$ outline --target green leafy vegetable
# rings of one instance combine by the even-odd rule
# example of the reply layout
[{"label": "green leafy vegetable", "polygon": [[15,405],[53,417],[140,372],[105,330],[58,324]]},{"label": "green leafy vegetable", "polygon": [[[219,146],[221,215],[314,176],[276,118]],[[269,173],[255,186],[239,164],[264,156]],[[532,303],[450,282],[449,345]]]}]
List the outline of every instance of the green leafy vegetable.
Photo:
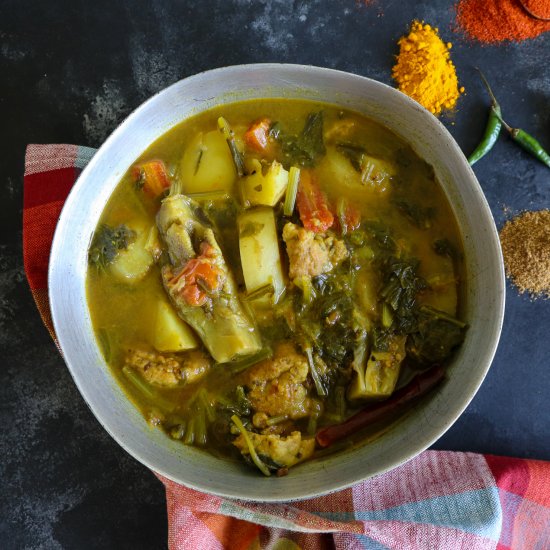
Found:
[{"label": "green leafy vegetable", "polygon": [[381,251],[392,252],[396,251],[397,247],[389,229],[380,222],[379,221],[371,220],[363,223],[362,226],[365,232],[364,234],[357,231],[352,234],[353,239],[358,242],[363,237],[360,244],[364,244],[365,239],[368,237]]},{"label": "green leafy vegetable", "polygon": [[432,246],[434,251],[441,256],[447,256],[456,261],[459,257],[459,253],[456,247],[447,239],[443,238],[435,241]]},{"label": "green leafy vegetable", "polygon": [[353,144],[345,143],[340,143],[336,145],[337,150],[345,156],[349,160],[353,167],[357,172],[361,173],[364,167],[366,151],[363,147]]},{"label": "green leafy vegetable", "polygon": [[251,404],[246,394],[243,386],[237,386],[235,392],[236,396],[237,410],[242,412],[240,414],[250,415]]},{"label": "green leafy vegetable", "polygon": [[104,269],[114,261],[119,251],[127,248],[134,240],[136,236],[135,232],[124,225],[120,225],[114,228],[106,224],[101,224],[94,233],[88,255],[89,263],[100,269]]},{"label": "green leafy vegetable", "polygon": [[271,131],[271,135],[277,139],[281,145],[284,161],[289,165],[305,167],[313,167],[319,157],[324,155],[326,151],[323,138],[323,113],[320,111],[315,113],[310,113],[307,118],[303,130],[297,136],[284,133],[281,127],[273,125]]},{"label": "green leafy vegetable", "polygon": [[418,262],[414,260],[408,261],[391,257],[384,261],[382,268],[384,275],[384,285],[380,293],[383,303],[390,307],[387,315],[391,314],[393,320],[390,326],[386,326],[398,334],[408,334],[416,328],[416,299],[419,291],[428,287],[426,281],[417,274]]},{"label": "green leafy vegetable", "polygon": [[354,337],[352,312],[353,308],[352,296],[352,287],[349,274],[339,273],[320,275],[310,281],[317,297],[308,304],[301,303],[302,309],[297,318],[299,330],[304,335],[308,343],[305,347],[315,346],[318,350],[324,361],[336,365],[342,364],[348,354],[349,354]]},{"label": "green leafy vegetable", "polygon": [[406,199],[394,199],[392,202],[411,224],[421,229],[427,229],[431,227],[433,219],[435,218],[436,210],[434,207],[423,207]]},{"label": "green leafy vegetable", "polygon": [[466,325],[459,320],[445,313],[424,305],[418,312],[417,325],[417,330],[408,336],[407,345],[407,354],[417,363],[424,366],[442,363],[449,357],[453,350],[464,341]]}]

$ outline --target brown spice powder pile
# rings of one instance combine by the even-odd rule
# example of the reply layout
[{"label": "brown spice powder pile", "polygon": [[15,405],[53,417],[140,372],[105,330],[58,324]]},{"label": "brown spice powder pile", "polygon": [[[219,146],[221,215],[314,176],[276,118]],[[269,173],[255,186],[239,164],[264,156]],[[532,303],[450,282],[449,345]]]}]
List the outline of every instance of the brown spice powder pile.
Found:
[{"label": "brown spice powder pile", "polygon": [[550,297],[550,210],[545,210],[526,212],[507,222],[500,232],[500,238],[507,275],[511,278],[521,293],[528,292],[534,296]]}]

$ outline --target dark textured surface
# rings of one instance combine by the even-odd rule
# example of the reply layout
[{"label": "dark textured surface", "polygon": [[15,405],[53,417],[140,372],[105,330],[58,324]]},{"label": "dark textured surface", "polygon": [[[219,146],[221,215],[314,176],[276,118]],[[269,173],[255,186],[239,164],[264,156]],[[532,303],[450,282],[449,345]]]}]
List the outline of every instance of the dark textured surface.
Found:
[{"label": "dark textured surface", "polygon": [[[60,0],[47,3],[36,0],[0,0],[0,117],[2,121],[0,167],[0,347],[2,355],[0,374],[0,547],[8,549],[31,548],[164,548],[166,544],[166,516],[163,488],[153,475],[118,447],[91,415],[41,322],[24,278],[21,253],[22,180],[24,148],[27,143],[65,142],[97,146],[131,110],[156,91],[180,79],[203,70],[233,64],[270,61],[315,64],[354,72],[389,83],[396,40],[415,17],[439,26],[445,39],[454,41],[453,58],[468,95],[461,99],[457,113],[443,120],[465,152],[473,149],[484,127],[488,103],[472,66],[480,65],[490,79],[510,120],[536,134],[550,150],[550,34],[525,43],[486,47],[469,43],[452,31],[454,14],[451,1],[399,2],[388,0],[366,7],[352,0],[218,0],[145,2],[141,0],[109,1]],[[461,418],[434,447],[550,460],[549,352],[550,302],[523,298],[509,285],[504,329],[496,359],[483,386]],[[523,210],[550,207],[550,171],[502,138],[490,157],[476,164],[476,171],[500,229],[505,218]]]}]

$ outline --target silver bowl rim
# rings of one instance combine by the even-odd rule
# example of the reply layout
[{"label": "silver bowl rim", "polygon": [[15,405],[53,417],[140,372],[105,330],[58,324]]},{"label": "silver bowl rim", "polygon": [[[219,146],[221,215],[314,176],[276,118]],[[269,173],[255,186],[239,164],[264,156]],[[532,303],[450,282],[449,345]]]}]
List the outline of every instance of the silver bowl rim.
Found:
[{"label": "silver bowl rim", "polygon": [[129,123],[144,109],[161,95],[184,82],[201,79],[206,75],[263,69],[269,69],[274,71],[299,70],[319,75],[340,75],[347,79],[358,79],[383,88],[390,94],[397,94],[408,104],[408,108],[424,111],[438,127],[442,134],[446,136],[453,153],[459,157],[468,174],[469,181],[478,196],[486,221],[490,221],[492,242],[496,247],[498,262],[494,274],[497,278],[494,293],[496,301],[496,315],[493,340],[484,351],[484,368],[476,372],[474,390],[453,401],[453,414],[447,414],[445,423],[439,431],[430,437],[419,438],[419,443],[410,446],[396,458],[366,475],[358,474],[355,478],[342,483],[335,479],[327,479],[324,488],[286,499],[270,498],[269,494],[261,498],[241,496],[219,490],[213,491],[206,487],[189,483],[159,469],[158,466],[146,460],[127,442],[116,436],[105,421],[101,411],[92,406],[89,392],[72,370],[70,363],[64,356],[66,364],[80,393],[97,420],[115,441],[133,457],[153,471],[170,480],[182,484],[193,489],[228,498],[252,501],[277,502],[302,500],[319,496],[350,487],[359,481],[379,475],[391,470],[410,460],[425,450],[442,436],[454,423],[464,411],[478,391],[493,361],[498,345],[503,323],[505,304],[505,276],[499,237],[490,208],[482,189],[475,175],[458,144],[440,120],[411,98],[392,87],[374,79],[345,71],[311,65],[284,63],[255,63],[235,65],[206,70],[184,78],[161,90],[142,103],[126,117],[100,146],[71,189],[64,204],[57,224],[52,243],[48,273],[48,292],[53,323],[59,348],[63,355],[64,339],[64,332],[59,320],[60,314],[57,305],[57,298],[52,291],[51,283],[57,275],[57,264],[54,260],[62,248],[63,235],[61,229],[71,203],[86,179],[87,174],[95,164],[101,162],[101,152],[107,149]]}]

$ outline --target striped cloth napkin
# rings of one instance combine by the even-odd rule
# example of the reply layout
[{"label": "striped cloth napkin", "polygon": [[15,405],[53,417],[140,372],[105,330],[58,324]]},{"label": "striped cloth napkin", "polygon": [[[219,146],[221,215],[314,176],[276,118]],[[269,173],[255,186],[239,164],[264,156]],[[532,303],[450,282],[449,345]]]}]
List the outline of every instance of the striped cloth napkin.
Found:
[{"label": "striped cloth napkin", "polygon": [[[550,462],[469,453],[426,451],[407,463],[389,472],[336,493],[304,501],[279,504],[252,503],[217,497],[190,489],[158,476],[166,488],[168,519],[168,545],[171,550],[246,549],[394,549],[412,550],[429,549],[484,549],[550,549]],[[78,175],[94,154],[94,149],[70,145],[29,145],[27,149],[24,184],[23,235],[25,272],[43,321],[55,340],[47,294],[47,268],[52,237],[64,201]]]}]

